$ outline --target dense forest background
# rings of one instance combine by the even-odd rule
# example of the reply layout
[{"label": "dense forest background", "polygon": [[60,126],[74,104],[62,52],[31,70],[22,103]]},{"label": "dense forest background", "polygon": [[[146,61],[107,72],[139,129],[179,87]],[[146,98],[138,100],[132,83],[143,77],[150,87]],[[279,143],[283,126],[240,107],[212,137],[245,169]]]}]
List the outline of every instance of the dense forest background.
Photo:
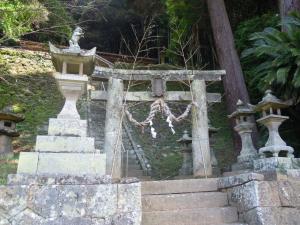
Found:
[{"label": "dense forest background", "polygon": [[[255,104],[262,98],[266,89],[271,88],[277,96],[285,100],[291,100],[292,106],[284,112],[292,118],[282,128],[282,133],[288,143],[296,149],[300,150],[300,107],[299,103],[300,69],[300,25],[299,14],[288,14],[299,10],[300,1],[292,0],[280,1],[274,0],[169,0],[2,0],[0,4],[0,45],[5,46],[18,46],[20,39],[47,43],[49,41],[62,45],[67,45],[73,28],[78,25],[85,30],[85,38],[81,40],[81,46],[88,49],[96,46],[98,51],[143,57],[149,57],[154,59],[159,63],[168,63],[177,67],[209,69],[227,69],[229,76],[224,81],[224,86],[228,112],[232,111],[237,97]],[[259,127],[259,140],[265,141],[266,132]],[[235,51],[238,55],[235,61],[227,62],[225,58],[234,59]],[[230,32],[232,31],[234,39],[231,46]],[[226,29],[226,21],[227,15],[230,23]],[[219,40],[215,39],[219,34],[223,39]],[[225,3],[225,8],[219,7]],[[237,140],[236,149],[239,144]]]}]

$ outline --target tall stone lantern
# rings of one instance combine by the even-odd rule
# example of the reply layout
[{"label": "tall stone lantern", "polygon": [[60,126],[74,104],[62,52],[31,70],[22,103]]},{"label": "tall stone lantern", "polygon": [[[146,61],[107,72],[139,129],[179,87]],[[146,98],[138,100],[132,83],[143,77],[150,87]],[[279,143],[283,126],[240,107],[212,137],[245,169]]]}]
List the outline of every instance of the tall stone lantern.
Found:
[{"label": "tall stone lantern", "polygon": [[18,168],[18,173],[41,174],[56,174],[79,175],[87,174],[92,175],[101,175],[105,174],[105,167],[106,155],[95,149],[95,139],[87,136],[87,120],[81,120],[76,105],[77,101],[81,95],[85,93],[88,80],[88,76],[92,74],[95,66],[96,48],[89,50],[84,50],[79,47],[78,42],[83,33],[81,28],[77,27],[74,32],[70,41],[70,47],[65,49],[60,49],[49,43],[50,51],[53,64],[55,68],[54,76],[57,81],[60,90],[65,99],[65,103],[61,111],[56,118],[49,118],[48,135],[38,135],[36,141],[35,152],[21,153]]},{"label": "tall stone lantern", "polygon": [[9,108],[9,106],[1,111],[0,112],[0,158],[6,156],[10,155],[12,152],[12,138],[17,137],[21,134],[16,130],[16,123],[21,122],[25,119],[22,115],[13,113]]},{"label": "tall stone lantern", "polygon": [[267,90],[262,100],[255,108],[255,110],[262,113],[262,118],[258,119],[257,122],[267,127],[268,128],[269,136],[268,140],[264,147],[259,149],[259,153],[262,158],[266,157],[266,154],[270,154],[274,157],[278,157],[280,153],[286,153],[287,158],[294,158],[293,151],[294,153],[294,149],[286,144],[280,136],[279,132],[279,128],[282,123],[290,117],[281,115],[281,109],[289,107],[289,105],[280,100],[272,94],[271,90]]},{"label": "tall stone lantern", "polygon": [[66,100],[63,108],[59,114],[57,118],[60,119],[80,119],[80,117],[76,107],[76,103],[80,96],[85,92],[88,79],[88,75],[91,75],[93,73],[95,65],[96,48],[89,50],[83,50],[76,46],[70,45],[70,48],[66,49],[60,49],[49,43],[50,51],[52,57],[52,61],[56,71],[54,75],[58,83],[59,88]]},{"label": "tall stone lantern", "polygon": [[232,167],[233,170],[249,169],[253,169],[253,160],[257,158],[257,151],[253,144],[252,137],[251,137],[253,126],[254,128],[254,124],[255,123],[251,122],[251,117],[254,113],[253,106],[250,105],[245,103],[240,100],[238,100],[237,105],[237,110],[227,117],[232,118],[236,120],[236,125],[234,128],[236,132],[240,135],[241,139],[242,146],[241,149],[239,156],[237,158],[237,164],[234,164]]}]

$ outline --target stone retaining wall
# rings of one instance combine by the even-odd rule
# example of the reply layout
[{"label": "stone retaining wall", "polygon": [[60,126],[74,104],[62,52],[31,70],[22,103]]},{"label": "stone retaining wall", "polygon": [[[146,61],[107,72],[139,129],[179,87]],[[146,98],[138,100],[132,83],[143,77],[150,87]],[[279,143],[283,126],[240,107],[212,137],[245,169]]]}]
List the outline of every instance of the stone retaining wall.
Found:
[{"label": "stone retaining wall", "polygon": [[59,225],[140,225],[141,221],[141,190],[140,183],[135,179],[124,179],[117,183],[113,182],[109,176],[61,176],[45,175],[37,176],[17,174],[18,175],[10,175],[8,179],[8,185],[4,186],[0,186],[0,225]]},{"label": "stone retaining wall", "polygon": [[263,175],[259,174],[250,173],[229,177],[221,178],[218,185],[220,190],[221,189],[228,192],[230,205],[238,207],[239,217],[240,221],[245,222],[249,225],[295,225],[300,224],[300,179],[294,179],[290,178],[274,181],[265,181]]}]

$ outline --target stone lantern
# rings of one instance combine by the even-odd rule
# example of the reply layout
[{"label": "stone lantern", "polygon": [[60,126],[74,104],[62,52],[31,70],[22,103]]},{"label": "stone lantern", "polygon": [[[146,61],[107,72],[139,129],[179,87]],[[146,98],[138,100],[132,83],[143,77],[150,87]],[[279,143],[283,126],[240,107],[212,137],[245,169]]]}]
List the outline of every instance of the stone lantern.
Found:
[{"label": "stone lantern", "polygon": [[0,157],[5,156],[6,156],[12,153],[12,138],[17,136],[18,138],[19,134],[16,129],[16,123],[20,122],[24,120],[24,117],[21,115],[10,112],[12,111],[8,108],[5,108],[4,110],[0,112]]},{"label": "stone lantern", "polygon": [[238,100],[237,105],[237,110],[227,117],[231,118],[236,120],[236,125],[234,128],[236,132],[240,135],[242,147],[241,148],[240,154],[237,158],[238,163],[233,165],[232,168],[233,170],[248,169],[253,169],[253,160],[257,158],[257,151],[253,144],[251,135],[254,124],[255,123],[251,122],[251,117],[254,113],[253,106],[250,105],[245,103],[240,100]]},{"label": "stone lantern", "polygon": [[63,108],[59,114],[57,119],[80,119],[80,117],[76,107],[76,103],[80,96],[86,91],[86,87],[88,80],[87,76],[92,74],[94,70],[95,64],[96,48],[89,50],[83,50],[76,48],[60,49],[49,43],[50,50],[53,64],[57,72],[53,74],[58,83],[59,88],[66,100]]},{"label": "stone lantern", "polygon": [[281,109],[289,107],[289,104],[287,104],[275,97],[270,90],[267,90],[262,100],[255,108],[255,110],[262,113],[262,118],[258,119],[257,122],[264,125],[268,128],[269,136],[268,140],[264,147],[260,148],[259,151],[261,158],[268,156],[265,154],[270,154],[274,157],[278,157],[280,153],[286,153],[287,158],[294,158],[293,151],[295,150],[291,147],[286,145],[286,144],[281,138],[278,130],[280,126],[283,122],[290,117],[281,115]]},{"label": "stone lantern", "polygon": [[50,51],[53,64],[55,68],[54,76],[57,81],[59,89],[65,98],[65,103],[61,111],[56,118],[49,118],[48,135],[38,135],[36,140],[35,151],[20,154],[18,169],[18,173],[39,174],[55,174],[78,175],[88,174],[91,175],[101,175],[105,174],[105,167],[106,155],[95,149],[95,139],[87,136],[87,120],[82,120],[76,107],[76,103],[80,96],[86,92],[88,77],[93,73],[95,66],[96,48],[89,50],[84,50],[79,47],[78,42],[83,33],[81,28],[77,27],[74,32],[70,41],[70,47],[65,49],[59,49],[50,43]]},{"label": "stone lantern", "polygon": [[210,120],[208,120],[209,134],[210,152],[211,159],[211,163],[213,171],[213,175],[219,176],[218,175],[220,174],[220,170],[218,166],[218,162],[216,156],[215,157],[215,152],[213,146],[214,148],[215,141],[213,136],[219,131],[219,128],[216,128],[212,126]]},{"label": "stone lantern", "polygon": [[189,176],[193,174],[193,168],[192,149],[190,145],[192,142],[192,137],[190,137],[187,130],[185,130],[182,137],[176,142],[180,143],[183,147],[181,151],[183,158],[182,166],[179,171],[179,175],[184,176]]}]

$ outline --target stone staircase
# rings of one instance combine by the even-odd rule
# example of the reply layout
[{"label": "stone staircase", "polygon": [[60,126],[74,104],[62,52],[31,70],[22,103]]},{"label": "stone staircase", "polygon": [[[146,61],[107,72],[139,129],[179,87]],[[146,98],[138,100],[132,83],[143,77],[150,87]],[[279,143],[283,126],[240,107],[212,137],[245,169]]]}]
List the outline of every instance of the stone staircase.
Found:
[{"label": "stone staircase", "polygon": [[238,215],[237,208],[229,206],[228,201],[227,193],[218,191],[217,184],[217,179],[213,178],[208,179],[171,180],[167,181],[148,181],[142,182],[142,209],[143,213],[142,218],[142,225],[226,225],[246,225],[238,222]]},{"label": "stone staircase", "polygon": [[146,176],[137,161],[136,156],[133,152],[132,154],[132,150],[129,150],[128,155],[128,160],[127,158],[127,154],[124,154],[123,157],[123,173],[125,177],[136,177],[140,179],[141,180],[149,180],[150,178],[150,176]]}]

